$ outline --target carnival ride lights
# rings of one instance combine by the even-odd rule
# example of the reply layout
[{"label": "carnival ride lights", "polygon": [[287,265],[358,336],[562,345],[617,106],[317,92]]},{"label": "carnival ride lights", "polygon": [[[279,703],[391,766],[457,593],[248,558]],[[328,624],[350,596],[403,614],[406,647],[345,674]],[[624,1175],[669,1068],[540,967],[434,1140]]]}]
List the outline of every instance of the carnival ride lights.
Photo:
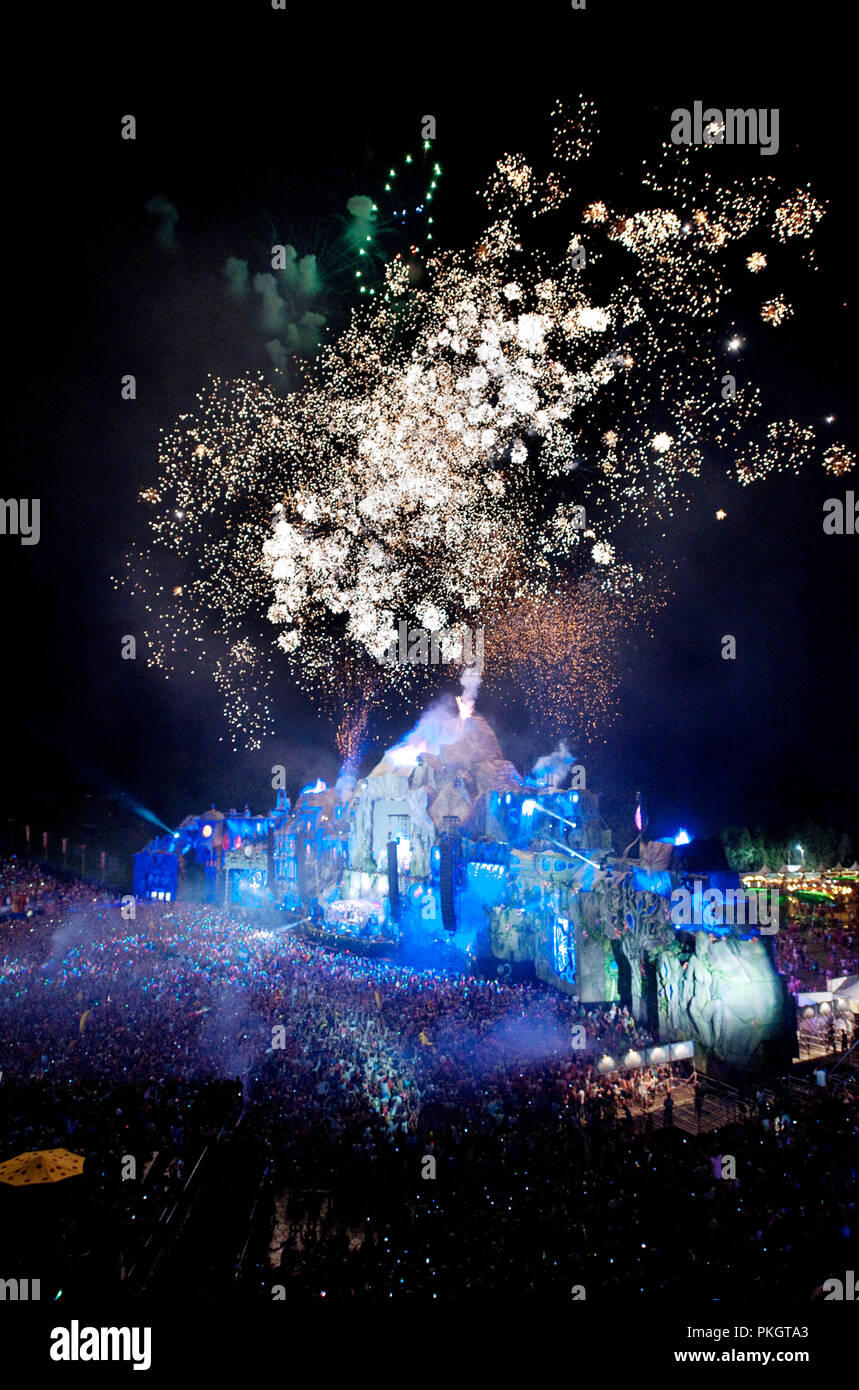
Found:
[{"label": "carnival ride lights", "polygon": [[833,881],[839,878],[854,877],[850,870],[839,873],[836,869],[825,872],[811,873],[803,870],[791,878],[781,873],[762,874],[758,873],[741,874],[741,881],[745,889],[780,885],[790,901],[795,901],[798,894],[810,896],[817,895],[833,898],[851,896],[854,887],[848,883]]}]

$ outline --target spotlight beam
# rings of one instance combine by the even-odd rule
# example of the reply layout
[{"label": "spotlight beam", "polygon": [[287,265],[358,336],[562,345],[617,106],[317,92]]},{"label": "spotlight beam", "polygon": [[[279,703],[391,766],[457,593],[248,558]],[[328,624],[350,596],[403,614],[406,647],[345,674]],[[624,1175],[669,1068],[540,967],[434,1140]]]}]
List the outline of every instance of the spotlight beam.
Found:
[{"label": "spotlight beam", "polygon": [[[522,803],[522,811],[528,814],[538,811],[574,829],[578,828],[573,822],[555,812],[543,807],[534,799],[528,799]],[[600,868],[599,864],[574,850],[564,846],[564,852],[578,858],[595,868]]]}]

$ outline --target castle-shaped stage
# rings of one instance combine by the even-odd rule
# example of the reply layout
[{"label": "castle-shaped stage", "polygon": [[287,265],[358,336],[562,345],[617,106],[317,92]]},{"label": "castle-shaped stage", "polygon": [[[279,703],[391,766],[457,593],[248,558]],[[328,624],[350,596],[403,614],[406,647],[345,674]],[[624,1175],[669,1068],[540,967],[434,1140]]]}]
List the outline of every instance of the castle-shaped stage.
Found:
[{"label": "castle-shaped stage", "polygon": [[293,808],[282,791],[272,812],[257,816],[211,811],[187,818],[174,834],[155,840],[135,859],[135,894],[167,900],[195,896],[227,905],[279,907],[299,918],[314,940],[367,953],[417,951],[426,959],[469,961],[475,969],[527,972],[588,1004],[623,1000],[662,1042],[694,1038],[698,1068],[734,1081],[777,1072],[790,1064],[796,1038],[791,1000],[773,964],[771,941],[755,927],[737,928],[710,914],[705,923],[676,927],[669,912],[672,894],[695,882],[697,893],[740,891],[718,842],[651,841],[634,860],[616,855],[599,813],[599,796],[584,785],[583,769],[568,765],[524,778],[505,757],[489,722],[449,699],[438,702],[366,777],[330,788],[320,780],[302,789]]}]

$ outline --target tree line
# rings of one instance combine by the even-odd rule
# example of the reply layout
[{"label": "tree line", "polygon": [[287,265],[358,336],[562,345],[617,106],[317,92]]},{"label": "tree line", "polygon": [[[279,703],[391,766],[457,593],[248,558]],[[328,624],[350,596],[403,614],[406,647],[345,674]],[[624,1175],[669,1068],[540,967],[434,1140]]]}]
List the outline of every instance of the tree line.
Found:
[{"label": "tree line", "polygon": [[730,867],[739,872],[755,870],[765,864],[771,869],[777,869],[784,864],[800,864],[803,860],[803,855],[796,846],[802,846],[806,868],[815,869],[821,865],[830,868],[839,863],[845,867],[851,866],[856,857],[852,842],[848,834],[807,821],[783,837],[774,835],[761,828],[729,827],[722,831],[721,835]]}]

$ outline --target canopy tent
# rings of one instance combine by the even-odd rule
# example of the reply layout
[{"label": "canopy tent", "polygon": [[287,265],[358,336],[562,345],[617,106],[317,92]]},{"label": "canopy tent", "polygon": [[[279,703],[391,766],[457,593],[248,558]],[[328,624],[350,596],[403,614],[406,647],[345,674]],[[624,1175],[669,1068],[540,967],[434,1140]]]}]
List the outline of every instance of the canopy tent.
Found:
[{"label": "canopy tent", "polygon": [[850,976],[834,978],[828,981],[829,989],[835,997],[842,999],[859,1000],[859,975],[850,975]]},{"label": "canopy tent", "polygon": [[0,1164],[0,1181],[13,1186],[30,1186],[48,1183],[55,1183],[80,1174],[84,1166],[84,1158],[64,1148],[25,1152]]}]

